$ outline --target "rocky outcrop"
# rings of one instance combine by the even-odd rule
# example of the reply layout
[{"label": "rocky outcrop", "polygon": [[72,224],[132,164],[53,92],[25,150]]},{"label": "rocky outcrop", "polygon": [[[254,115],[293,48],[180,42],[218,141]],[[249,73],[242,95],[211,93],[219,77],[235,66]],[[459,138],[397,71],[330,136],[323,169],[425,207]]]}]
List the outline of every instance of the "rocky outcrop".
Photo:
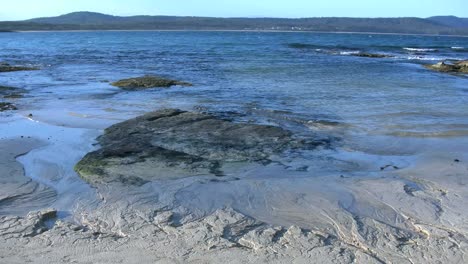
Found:
[{"label": "rocky outcrop", "polygon": [[0,112],[12,110],[17,110],[17,107],[14,105],[8,102],[0,102]]},{"label": "rocky outcrop", "polygon": [[192,86],[192,84],[185,82],[178,81],[157,76],[144,76],[142,77],[125,79],[112,83],[111,85],[118,87],[125,90],[135,90],[153,88],[159,87],[162,88],[166,88],[177,85],[184,86]]},{"label": "rocky outcrop", "polygon": [[466,60],[464,61],[457,61],[453,63],[446,63],[445,61],[434,64],[424,65],[427,69],[429,69],[441,72],[448,73],[468,73],[468,61]]},{"label": "rocky outcrop", "polygon": [[8,72],[21,71],[25,71],[38,70],[40,69],[35,67],[17,66],[13,66],[7,63],[0,63],[0,72]]},{"label": "rocky outcrop", "polygon": [[105,130],[105,134],[97,139],[103,148],[88,154],[76,165],[75,169],[83,178],[92,183],[99,183],[117,181],[124,183],[140,185],[152,179],[162,179],[202,174],[223,175],[223,167],[244,162],[268,163],[271,156],[293,149],[301,149],[314,147],[322,142],[308,142],[295,138],[290,132],[278,127],[263,125],[236,123],[209,115],[172,109],[165,109],[147,114],[112,126]]}]

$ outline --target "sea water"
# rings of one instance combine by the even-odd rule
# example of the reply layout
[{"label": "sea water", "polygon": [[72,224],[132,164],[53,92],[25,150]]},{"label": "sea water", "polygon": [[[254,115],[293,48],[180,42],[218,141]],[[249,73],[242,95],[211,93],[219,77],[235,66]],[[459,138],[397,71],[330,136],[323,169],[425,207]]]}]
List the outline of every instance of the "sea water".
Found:
[{"label": "sea water", "polygon": [[[282,191],[286,201],[292,201],[308,192],[323,192],[323,184],[318,187],[312,178],[339,175],[346,177],[376,175],[385,165],[393,165],[401,169],[410,166],[416,158],[434,153],[441,153],[456,160],[457,154],[468,151],[468,77],[464,75],[438,73],[424,68],[422,64],[435,63],[445,60],[460,60],[468,58],[468,37],[398,35],[271,32],[197,32],[121,31],[115,32],[52,32],[0,33],[0,62],[41,67],[38,71],[0,73],[0,85],[24,88],[29,91],[24,98],[14,101],[19,109],[16,115],[27,117],[31,113],[37,122],[65,128],[93,130],[101,133],[103,129],[113,124],[153,110],[170,107],[192,110],[200,110],[229,118],[237,122],[250,122],[279,126],[290,130],[301,137],[330,141],[330,147],[290,158],[290,167],[306,165],[304,172],[292,171],[275,174],[276,169],[254,170],[238,175],[266,184],[263,188],[253,187],[252,182],[237,182],[192,184],[174,195],[178,204],[205,212],[227,205],[250,214],[262,214],[265,198]],[[110,82],[145,75],[158,75],[193,83],[194,87],[176,87],[133,92],[123,91],[111,86]],[[362,52],[389,55],[384,58],[369,58],[353,56]],[[327,195],[336,196],[341,186],[327,184]],[[35,155],[22,157],[24,165],[30,165]],[[340,197],[342,204],[350,200],[341,192]],[[65,172],[74,173],[67,162]],[[159,184],[151,190],[163,192]],[[212,201],[212,193],[216,193],[217,201]],[[64,188],[61,181],[55,188]],[[292,216],[287,223],[297,221]],[[92,149],[90,140],[86,149]],[[9,127],[2,126],[3,133]]]}]

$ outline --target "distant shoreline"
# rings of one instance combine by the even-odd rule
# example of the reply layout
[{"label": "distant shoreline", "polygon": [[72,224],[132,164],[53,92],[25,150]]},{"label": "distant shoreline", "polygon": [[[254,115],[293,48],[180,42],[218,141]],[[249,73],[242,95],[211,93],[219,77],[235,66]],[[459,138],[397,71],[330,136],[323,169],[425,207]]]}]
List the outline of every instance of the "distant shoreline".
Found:
[{"label": "distant shoreline", "polygon": [[0,21],[0,30],[10,30],[26,32],[57,32],[130,31],[171,31],[175,32],[182,31],[193,32],[197,31],[218,32],[286,32],[352,34],[414,35],[426,36],[455,36],[468,37],[468,18],[449,16],[438,16],[425,18],[411,17],[373,17],[369,18],[361,17],[315,17],[295,18],[261,17],[209,17],[187,16],[163,16],[159,15],[151,16],[117,16],[94,12],[80,11],[53,17],[44,17],[18,21]]},{"label": "distant shoreline", "polygon": [[198,30],[192,29],[146,29],[137,30],[139,29],[131,30],[115,30],[117,29],[108,30],[102,29],[104,30],[29,30],[7,31],[2,31],[5,33],[12,33],[16,32],[21,33],[37,33],[66,32],[128,32],[247,32],[270,33],[312,33],[335,34],[360,34],[365,35],[369,34],[378,35],[393,35],[416,36],[446,37],[459,37],[468,38],[468,35],[457,35],[435,34],[428,34],[406,33],[394,33],[372,32],[359,32],[337,31],[312,31],[304,30],[300,31],[286,30],[234,30],[218,29],[220,30],[212,29],[202,29]]}]

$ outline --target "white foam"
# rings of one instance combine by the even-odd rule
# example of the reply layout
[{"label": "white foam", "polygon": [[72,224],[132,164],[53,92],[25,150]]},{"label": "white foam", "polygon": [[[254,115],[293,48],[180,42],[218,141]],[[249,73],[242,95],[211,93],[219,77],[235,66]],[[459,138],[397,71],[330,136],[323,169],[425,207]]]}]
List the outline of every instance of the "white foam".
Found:
[{"label": "white foam", "polygon": [[342,51],[338,53],[341,55],[349,55],[358,54],[361,52],[359,51]]},{"label": "white foam", "polygon": [[421,56],[410,56],[406,57],[402,57],[403,59],[414,60],[432,61],[436,61],[451,60],[462,60],[462,58],[453,58],[439,57]]},{"label": "white foam", "polygon": [[410,60],[421,60],[436,61],[440,61],[441,59],[442,58],[434,57],[418,56],[408,56],[407,59]]},{"label": "white foam", "polygon": [[454,46],[455,47],[451,47],[451,49],[458,50],[464,50],[465,48],[464,47]]},{"label": "white foam", "polygon": [[429,48],[412,48],[406,47],[402,49],[409,51],[424,52],[432,52],[437,51],[437,49]]}]

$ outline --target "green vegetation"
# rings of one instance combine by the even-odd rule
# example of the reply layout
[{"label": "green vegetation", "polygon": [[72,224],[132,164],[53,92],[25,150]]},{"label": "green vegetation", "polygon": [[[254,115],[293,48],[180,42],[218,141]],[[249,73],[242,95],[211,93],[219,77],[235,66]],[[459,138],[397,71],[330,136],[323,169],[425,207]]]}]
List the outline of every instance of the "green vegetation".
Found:
[{"label": "green vegetation", "polygon": [[418,18],[339,18],[335,17],[323,18],[308,18],[296,19],[274,18],[222,18],[200,17],[154,16],[141,16],[123,17],[87,12],[77,12],[61,16],[48,18],[40,18],[17,22],[0,22],[0,30],[24,31],[35,30],[266,30],[299,31],[346,32],[361,32],[427,34],[468,35],[468,19],[453,17],[435,17],[426,19]]}]

